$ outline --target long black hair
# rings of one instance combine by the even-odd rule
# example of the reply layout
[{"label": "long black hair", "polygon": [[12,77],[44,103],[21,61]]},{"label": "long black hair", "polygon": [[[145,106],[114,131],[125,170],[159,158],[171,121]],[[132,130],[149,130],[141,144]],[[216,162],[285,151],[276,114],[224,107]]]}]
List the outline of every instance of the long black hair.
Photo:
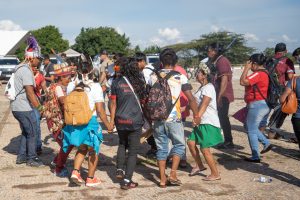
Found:
[{"label": "long black hair", "polygon": [[133,58],[124,58],[123,56],[120,68],[120,71],[121,75],[127,77],[139,99],[143,100],[145,99],[147,95],[146,90],[146,83],[142,73],[139,70],[138,66],[138,62]]}]

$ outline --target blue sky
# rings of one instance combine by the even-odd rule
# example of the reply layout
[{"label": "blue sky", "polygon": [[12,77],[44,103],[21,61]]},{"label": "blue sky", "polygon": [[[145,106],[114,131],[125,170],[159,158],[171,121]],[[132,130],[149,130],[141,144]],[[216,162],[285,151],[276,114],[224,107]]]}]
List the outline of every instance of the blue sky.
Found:
[{"label": "blue sky", "polygon": [[300,1],[296,0],[212,0],[205,1],[201,0],[129,0],[125,1],[117,0],[112,1],[110,0],[52,0],[48,1],[38,0],[0,0],[1,4],[0,11],[0,30],[29,30],[36,29],[49,24],[57,26],[64,37],[72,44],[79,33],[82,27],[89,27],[108,26],[116,28],[120,33],[124,33],[129,36],[132,46],[137,45],[144,47],[155,44],[161,46],[181,42],[185,42],[199,38],[201,34],[218,31],[226,30],[244,34],[248,40],[248,45],[257,48],[259,52],[267,47],[274,47],[277,42],[285,42],[291,51],[300,46],[300,28],[299,24],[300,14]]}]

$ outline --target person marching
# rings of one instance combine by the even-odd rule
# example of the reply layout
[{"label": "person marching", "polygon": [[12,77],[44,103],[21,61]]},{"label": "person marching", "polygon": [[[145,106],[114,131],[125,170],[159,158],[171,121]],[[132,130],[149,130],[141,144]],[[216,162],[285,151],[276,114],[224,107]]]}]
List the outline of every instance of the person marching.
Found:
[{"label": "person marching", "polygon": [[205,159],[212,173],[202,180],[211,181],[220,180],[221,178],[212,154],[210,151],[210,148],[224,142],[224,140],[221,134],[221,127],[218,115],[217,106],[217,101],[216,92],[213,84],[209,82],[211,77],[209,68],[203,63],[201,63],[196,73],[196,77],[198,81],[201,85],[197,92],[194,95],[198,104],[198,115],[200,118],[200,124],[194,127],[194,128],[188,139],[188,145],[191,153],[196,162],[196,167],[193,168],[190,174],[191,176],[195,175],[204,170],[206,170],[200,158],[199,152],[196,146],[198,144]]},{"label": "person marching", "polygon": [[[98,159],[98,155],[100,150],[100,146],[103,140],[102,129],[97,119],[97,114],[108,129],[109,133],[113,129],[113,125],[109,123],[103,106],[104,102],[102,90],[97,77],[95,77],[94,71],[90,70],[90,66],[85,63],[82,70],[82,78],[81,82],[73,87],[71,91],[67,91],[68,95],[64,106],[65,113],[64,111],[66,125],[63,129],[64,136],[63,147],[64,152],[67,152],[71,146],[76,146],[78,149],[74,161],[74,167],[70,178],[73,183],[80,185],[84,183],[83,179],[81,176],[80,169],[84,160],[86,155],[88,154],[88,177],[86,178],[85,185],[88,187],[94,187],[101,184],[101,180],[94,176],[97,167]],[[89,117],[84,123],[79,123],[84,117]]]}]

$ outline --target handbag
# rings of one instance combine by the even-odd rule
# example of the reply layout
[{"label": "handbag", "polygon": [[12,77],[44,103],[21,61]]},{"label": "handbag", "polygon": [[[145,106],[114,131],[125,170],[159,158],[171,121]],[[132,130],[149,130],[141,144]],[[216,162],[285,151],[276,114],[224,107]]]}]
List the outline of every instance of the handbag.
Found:
[{"label": "handbag", "polygon": [[295,91],[296,87],[296,83],[297,77],[293,77],[292,79],[291,88],[292,89],[291,93],[287,96],[286,100],[282,103],[281,111],[284,113],[288,114],[292,114],[296,113],[298,106],[298,102],[297,97]]},{"label": "handbag", "polygon": [[244,124],[246,123],[247,116],[248,110],[248,108],[247,107],[243,107],[243,108],[239,110],[234,114],[232,116],[237,120]]},{"label": "handbag", "polygon": [[[144,123],[142,127],[142,132],[141,136],[140,143],[145,143],[147,138],[149,138],[152,134],[152,132],[153,130],[151,125],[145,117],[144,118]],[[124,79],[127,83],[135,96],[136,99],[141,111],[143,116],[144,116],[142,108],[139,100],[131,84],[128,79],[124,76],[123,77]]]}]

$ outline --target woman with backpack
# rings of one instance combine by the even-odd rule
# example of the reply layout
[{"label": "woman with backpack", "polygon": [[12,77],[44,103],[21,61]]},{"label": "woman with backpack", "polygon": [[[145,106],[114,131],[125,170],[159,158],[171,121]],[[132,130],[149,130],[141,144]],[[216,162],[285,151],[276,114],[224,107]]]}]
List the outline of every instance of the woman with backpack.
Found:
[{"label": "woman with backpack", "polygon": [[[249,59],[240,78],[240,84],[245,87],[245,94],[244,99],[247,104],[248,111],[246,121],[246,126],[248,137],[249,142],[252,153],[252,158],[245,158],[245,161],[259,163],[260,161],[260,153],[263,154],[271,150],[272,146],[269,141],[259,129],[260,123],[269,112],[269,108],[265,100],[267,98],[268,92],[269,80],[268,73],[265,68],[264,65],[266,61],[266,57],[262,54],[253,54]],[[263,149],[259,154],[259,142],[261,142],[264,147]],[[250,69],[253,73],[248,76]]]},{"label": "woman with backpack", "polygon": [[[78,185],[82,185],[84,181],[81,176],[80,169],[87,154],[88,154],[88,177],[86,178],[85,185],[88,187],[94,187],[101,184],[101,180],[94,176],[97,167],[98,159],[98,155],[100,150],[100,146],[103,140],[102,129],[97,119],[97,114],[110,132],[113,128],[107,118],[103,105],[104,101],[101,87],[98,81],[98,77],[95,77],[94,71],[88,68],[86,63],[82,70],[82,79],[80,83],[76,85],[74,84],[72,89],[69,87],[72,91],[67,91],[69,94],[65,103],[65,120],[67,125],[63,129],[64,136],[63,145],[64,152],[72,145],[78,147],[78,149],[74,161],[74,167],[70,178],[72,182]],[[72,105],[70,105],[72,102],[67,99],[74,94],[85,99],[79,99],[75,102],[84,108],[89,110],[91,115],[86,123],[87,124],[68,124],[66,108],[71,109]],[[81,116],[76,116],[74,120],[79,122],[81,117],[85,117],[86,113],[82,113]],[[85,105],[80,104],[84,101]]]},{"label": "woman with backpack", "polygon": [[[300,78],[295,76],[294,78],[288,82],[284,92],[281,96],[280,99],[281,104],[283,104],[291,93],[294,90],[297,100],[297,110],[292,116],[292,121],[294,132],[296,136],[298,141],[299,148],[300,150]],[[293,83],[293,79],[294,79],[295,82]],[[294,84],[294,86],[292,85]]]},{"label": "woman with backpack", "polygon": [[221,128],[217,110],[216,92],[213,84],[209,82],[210,78],[210,71],[208,67],[202,62],[196,72],[196,77],[198,81],[201,85],[197,92],[194,95],[195,98],[198,104],[198,112],[196,116],[200,119],[200,124],[198,125],[194,123],[195,126],[192,132],[188,138],[188,145],[191,153],[196,162],[196,167],[193,168],[190,174],[190,176],[196,175],[202,171],[206,170],[202,162],[196,144],[200,145],[201,151],[207,163],[211,170],[211,174],[204,178],[203,180],[207,181],[211,181],[220,180],[221,178],[212,154],[210,151],[210,147],[212,147],[224,142],[224,140],[221,134]]},{"label": "woman with backpack", "polygon": [[[140,143],[140,137],[144,121],[143,115],[141,110],[140,101],[144,100],[146,96],[145,83],[143,75],[140,72],[138,68],[138,63],[134,59],[122,58],[119,60],[120,66],[120,74],[122,75],[114,80],[111,87],[111,103],[110,107],[111,115],[111,121],[115,123],[119,138],[119,145],[117,153],[117,163],[116,178],[121,180],[120,187],[125,190],[135,188],[139,185],[132,180],[133,173],[135,169],[137,159],[137,155]],[[126,149],[128,149],[128,157],[126,162]]]},{"label": "woman with backpack", "polygon": [[46,101],[44,105],[45,110],[42,115],[46,118],[48,129],[52,133],[54,138],[60,147],[59,153],[57,155],[51,163],[51,165],[55,168],[53,172],[56,176],[61,177],[67,177],[69,176],[67,168],[65,168],[65,164],[67,160],[68,156],[72,149],[72,146],[65,152],[63,151],[62,146],[62,142],[63,136],[62,129],[64,125],[63,107],[66,94],[66,88],[70,81],[71,75],[71,69],[66,63],[54,65],[55,70],[54,71],[54,76],[56,80],[56,83],[52,83],[48,88],[46,97]]}]

